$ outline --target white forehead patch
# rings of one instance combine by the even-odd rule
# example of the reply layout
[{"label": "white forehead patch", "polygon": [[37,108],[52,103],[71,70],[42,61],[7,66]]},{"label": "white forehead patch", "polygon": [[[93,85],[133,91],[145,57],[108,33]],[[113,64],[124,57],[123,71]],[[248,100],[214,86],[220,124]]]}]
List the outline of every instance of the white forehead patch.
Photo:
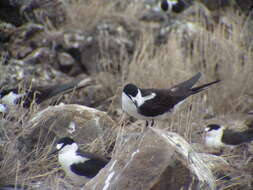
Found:
[{"label": "white forehead patch", "polygon": [[63,144],[64,143],[60,143],[56,145],[56,149],[59,150],[62,148]]},{"label": "white forehead patch", "polygon": [[205,132],[207,132],[211,129],[208,127],[206,129],[205,127]]}]

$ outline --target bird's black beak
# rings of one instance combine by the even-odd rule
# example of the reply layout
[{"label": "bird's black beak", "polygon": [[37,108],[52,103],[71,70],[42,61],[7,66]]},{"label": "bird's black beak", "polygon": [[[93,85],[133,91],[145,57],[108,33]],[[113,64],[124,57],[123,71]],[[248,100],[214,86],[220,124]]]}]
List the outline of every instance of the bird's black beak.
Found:
[{"label": "bird's black beak", "polygon": [[127,94],[127,95],[131,100],[138,109],[138,106],[137,101],[133,100],[131,96]]},{"label": "bird's black beak", "polygon": [[50,151],[48,155],[48,156],[52,156],[56,154],[59,150],[58,149],[54,149]]},{"label": "bird's black beak", "polygon": [[131,100],[132,101],[133,101],[132,97],[128,94],[126,92],[126,94]]},{"label": "bird's black beak", "polygon": [[197,134],[201,135],[206,131],[203,130],[199,130],[201,131],[197,131]]}]

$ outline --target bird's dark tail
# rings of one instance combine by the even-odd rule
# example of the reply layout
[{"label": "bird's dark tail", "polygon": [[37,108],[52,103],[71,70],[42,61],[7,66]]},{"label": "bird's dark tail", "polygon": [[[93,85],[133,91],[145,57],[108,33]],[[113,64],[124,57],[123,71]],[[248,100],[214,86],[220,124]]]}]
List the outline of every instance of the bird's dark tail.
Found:
[{"label": "bird's dark tail", "polygon": [[73,90],[74,89],[79,89],[85,87],[86,87],[92,84],[92,79],[88,78],[85,79],[80,80],[76,80],[72,82],[53,86],[43,89],[38,89],[39,92],[41,92],[39,100],[40,101],[36,103],[40,103],[50,98],[59,94],[67,93]]},{"label": "bird's dark tail", "polygon": [[183,88],[189,89],[193,87],[200,78],[201,77],[201,73],[200,72],[198,73],[189,79],[183,82],[178,84],[179,85],[177,85],[172,88],[177,88],[177,87],[181,89],[185,89]]},{"label": "bird's dark tail", "polygon": [[208,87],[216,83],[220,82],[220,80],[217,80],[212,82],[196,87],[191,89],[193,95],[194,94],[195,94],[199,92],[208,88],[210,88]]}]

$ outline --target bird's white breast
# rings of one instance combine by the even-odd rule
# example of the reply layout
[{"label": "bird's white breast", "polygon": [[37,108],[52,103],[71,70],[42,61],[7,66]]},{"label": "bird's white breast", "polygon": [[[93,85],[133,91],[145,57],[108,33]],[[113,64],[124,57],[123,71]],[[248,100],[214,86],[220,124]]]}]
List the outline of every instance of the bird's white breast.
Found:
[{"label": "bird's white breast", "polygon": [[122,95],[122,107],[123,111],[124,111],[131,116],[132,116],[138,119],[142,119],[144,120],[149,119],[151,118],[146,118],[146,117],[139,114],[136,106],[128,96],[123,92]]},{"label": "bird's white breast", "polygon": [[59,153],[58,158],[58,160],[63,169],[68,177],[72,180],[73,180],[74,183],[78,184],[82,184],[86,183],[87,180],[86,179],[84,176],[80,176],[71,171],[71,165],[75,163],[78,163],[86,161],[87,159],[83,157],[76,155],[75,151],[66,151],[62,153]]},{"label": "bird's white breast", "polygon": [[221,140],[222,138],[222,131],[217,131],[213,130],[215,131],[210,131],[206,133],[205,138],[205,145],[209,147],[216,148],[222,147],[225,146],[222,142]]}]

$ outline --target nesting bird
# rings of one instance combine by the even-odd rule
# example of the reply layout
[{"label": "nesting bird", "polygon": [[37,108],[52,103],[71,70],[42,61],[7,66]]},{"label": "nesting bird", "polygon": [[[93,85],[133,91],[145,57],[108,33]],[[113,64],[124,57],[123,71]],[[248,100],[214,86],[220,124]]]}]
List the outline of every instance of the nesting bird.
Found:
[{"label": "nesting bird", "polygon": [[104,168],[109,161],[108,159],[100,157],[91,153],[85,152],[81,152],[78,150],[78,146],[74,141],[74,140],[68,137],[65,137],[60,139],[57,143],[56,148],[57,150],[54,152],[58,152],[58,160],[59,162],[66,174],[74,183],[79,184],[83,184],[87,181],[84,179],[89,179],[95,177],[102,168]]},{"label": "nesting bird", "polygon": [[253,129],[249,129],[244,131],[234,131],[230,129],[227,129],[223,126],[216,124],[210,124],[206,126],[205,131],[205,138],[204,136],[205,145],[209,147],[216,148],[228,147],[232,148],[238,145],[245,143],[251,143],[249,142],[253,141]]},{"label": "nesting bird", "polygon": [[179,106],[186,99],[190,96],[198,93],[206,89],[210,86],[214,84],[219,82],[219,80],[214,81],[194,88],[192,88],[199,79],[201,77],[201,73],[198,73],[189,79],[168,89],[147,89],[139,88],[133,84],[128,84],[123,88],[122,97],[122,109],[131,116],[141,120],[146,120],[146,126],[148,125],[148,121],[151,120],[151,126],[153,126],[155,120],[164,119],[175,110],[175,108]]},{"label": "nesting bird", "polygon": [[[25,108],[29,108],[34,101],[35,104],[39,104],[45,101],[54,96],[72,91],[73,89],[77,89],[82,88],[87,86],[91,84],[91,79],[86,79],[82,80],[76,80],[72,82],[63,84],[59,84],[51,86],[36,86],[24,89],[23,91],[20,91],[19,88],[15,88],[7,89],[0,90],[0,99],[1,105],[11,105],[11,106],[16,105],[21,105]],[[1,110],[5,111],[4,107],[2,106],[1,106]]]}]

